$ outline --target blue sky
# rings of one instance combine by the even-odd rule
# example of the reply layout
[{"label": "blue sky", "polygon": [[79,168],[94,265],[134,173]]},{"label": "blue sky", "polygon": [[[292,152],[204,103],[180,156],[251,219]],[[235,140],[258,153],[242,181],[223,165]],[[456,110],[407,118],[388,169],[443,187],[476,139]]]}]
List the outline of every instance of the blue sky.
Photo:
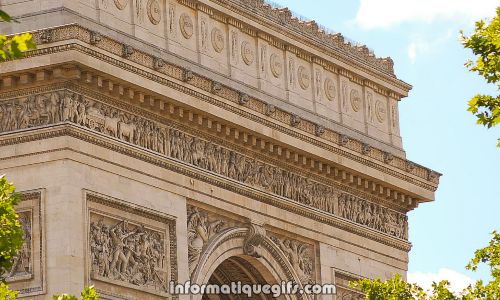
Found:
[{"label": "blue sky", "polygon": [[493,16],[499,0],[376,0],[317,0],[313,1],[293,0],[273,0],[277,4],[288,7],[299,15],[312,19],[325,26],[373,49],[377,56],[391,56],[395,62],[395,70],[398,77],[414,86],[408,97],[403,100],[400,106],[401,130],[405,150],[409,159],[443,173],[435,202],[424,204],[410,214],[410,236],[413,246],[410,256],[409,274],[411,278],[425,285],[428,281],[446,277],[460,285],[471,279],[484,278],[488,272],[485,268],[478,273],[467,272],[464,267],[473,255],[474,250],[485,246],[490,239],[489,233],[494,229],[500,230],[500,175],[500,148],[495,147],[500,134],[500,128],[490,130],[475,124],[475,117],[466,111],[468,99],[480,92],[495,93],[495,87],[487,85],[481,78],[465,69],[463,64],[473,54],[462,47],[459,41],[459,31],[472,32],[475,20]]}]

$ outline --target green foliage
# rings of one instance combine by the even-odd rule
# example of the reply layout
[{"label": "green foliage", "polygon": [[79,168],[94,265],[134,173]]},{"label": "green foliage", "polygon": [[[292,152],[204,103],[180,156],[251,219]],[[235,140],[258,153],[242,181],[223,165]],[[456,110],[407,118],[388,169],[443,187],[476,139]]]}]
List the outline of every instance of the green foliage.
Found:
[{"label": "green foliage", "polygon": [[[8,37],[4,35],[0,34],[0,61],[11,59],[21,58],[24,52],[30,49],[36,49],[36,46],[32,39],[32,35],[29,33],[22,33],[24,34],[15,35]],[[7,22],[16,22],[5,12],[0,9],[0,21]]]},{"label": "green foliage", "polygon": [[[8,182],[4,176],[0,176],[0,278],[11,268],[13,258],[22,246],[23,242],[23,233],[14,206],[18,204],[20,200],[19,194],[16,194],[14,185]],[[17,291],[11,291],[5,282],[0,282],[0,300],[15,300],[19,292]],[[99,296],[93,286],[85,288],[81,295],[81,300],[98,300]],[[52,296],[54,300],[78,300],[75,296],[65,294]],[[1,18],[1,10],[0,15]]]},{"label": "green foliage", "polygon": [[19,292],[10,290],[7,284],[2,282],[1,284],[0,282],[0,299],[7,300],[16,300],[17,296]]},{"label": "green foliage", "polygon": [[19,195],[15,193],[15,188],[12,184],[8,183],[4,176],[0,176],[0,181],[0,276],[4,274],[11,268],[13,259],[22,246],[23,242],[22,238],[23,234],[18,218],[18,216],[15,211],[14,207],[20,200]]},{"label": "green foliage", "polygon": [[350,285],[352,288],[356,288],[361,290],[365,295],[365,299],[370,300],[410,300],[415,299],[413,295],[418,295],[423,291],[417,285],[408,283],[403,280],[399,274],[396,274],[394,278],[386,280],[384,282],[379,279],[375,280],[363,279],[359,281],[351,282]]},{"label": "green foliage", "polygon": [[[465,65],[472,72],[476,72],[485,79],[488,83],[495,84],[498,90],[500,90],[500,6],[496,10],[496,15],[489,24],[482,20],[475,23],[475,30],[470,37],[465,36],[461,31],[463,48],[471,49],[476,58],[475,62],[471,61],[467,61]],[[468,102],[469,108],[467,109],[477,117],[477,123],[490,128],[500,123],[500,95],[489,95],[477,94]],[[500,138],[498,145],[500,148]]]},{"label": "green foliage", "polygon": [[475,284],[468,287],[458,295],[450,291],[449,281],[445,280],[438,283],[433,282],[431,291],[424,291],[422,288],[415,284],[405,282],[398,273],[391,279],[385,281],[364,279],[350,283],[350,287],[358,289],[365,294],[365,300],[394,300],[398,299],[405,300],[500,300],[500,234],[495,231],[492,234],[492,238],[487,247],[480,249],[476,251],[474,257],[466,268],[475,272],[480,264],[485,264],[489,267],[492,280],[485,284],[482,280],[478,280]]},{"label": "green foliage", "polygon": [[[98,300],[99,296],[93,286],[89,286],[91,287],[86,287],[82,293],[81,294],[81,300]],[[78,300],[78,298],[72,295],[64,294],[60,295],[55,295],[53,296],[53,300]]]},{"label": "green foliage", "polygon": [[480,263],[486,264],[489,268],[492,280],[485,285],[480,279],[476,284],[468,289],[468,293],[475,297],[472,299],[500,299],[500,233],[493,231],[492,234],[492,238],[487,247],[477,250],[473,258],[466,267],[468,270],[476,271]]}]

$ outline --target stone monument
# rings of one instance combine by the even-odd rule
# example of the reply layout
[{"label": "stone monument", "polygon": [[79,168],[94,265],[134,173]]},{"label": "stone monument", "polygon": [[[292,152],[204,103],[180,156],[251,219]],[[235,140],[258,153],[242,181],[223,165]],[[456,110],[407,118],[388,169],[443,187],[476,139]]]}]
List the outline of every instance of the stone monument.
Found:
[{"label": "stone monument", "polygon": [[[409,249],[407,213],[422,203],[433,200],[440,174],[406,159],[399,131],[398,103],[412,87],[395,76],[391,58],[378,58],[366,47],[350,43],[340,34],[329,33],[313,21],[298,20],[287,8],[278,8],[259,0],[0,0],[0,8],[15,16],[21,23],[0,24],[1,33],[32,32],[38,47],[20,60],[0,62],[0,173],[5,173],[23,195],[19,208],[25,243],[6,279],[12,288],[20,290],[20,298],[45,299],[62,292],[77,294],[87,285],[94,285],[104,299],[234,299],[239,296],[176,295],[169,292],[169,283],[278,283],[289,280],[302,285],[335,283],[337,295],[323,295],[320,299],[360,299],[359,293],[348,288],[348,282],[360,278],[386,278],[398,273],[406,275]],[[282,299],[313,299],[307,295],[287,295]]]}]

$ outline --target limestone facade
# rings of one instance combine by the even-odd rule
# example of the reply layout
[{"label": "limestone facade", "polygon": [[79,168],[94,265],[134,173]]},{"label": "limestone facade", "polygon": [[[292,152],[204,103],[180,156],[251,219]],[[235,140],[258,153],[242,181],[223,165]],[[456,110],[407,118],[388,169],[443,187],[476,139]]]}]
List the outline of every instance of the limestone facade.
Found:
[{"label": "limestone facade", "polygon": [[78,293],[85,285],[94,285],[105,299],[209,299],[201,295],[170,295],[169,282],[224,283],[234,280],[251,283],[272,283],[290,280],[303,285],[311,283],[336,283],[339,293],[322,299],[358,299],[360,295],[346,286],[351,279],[389,277],[396,273],[406,274],[409,250],[407,213],[420,203],[433,200],[440,174],[406,159],[399,131],[398,103],[412,87],[395,77],[391,58],[376,58],[366,47],[350,44],[339,34],[329,34],[314,22],[298,21],[287,9],[275,8],[259,0],[104,0],[92,1],[0,0],[0,8],[19,18],[20,23],[0,25],[1,33],[32,32],[39,47],[20,60],[0,62],[0,168],[24,195],[19,210],[26,241],[6,280],[25,297],[50,300],[52,294],[64,292]]}]

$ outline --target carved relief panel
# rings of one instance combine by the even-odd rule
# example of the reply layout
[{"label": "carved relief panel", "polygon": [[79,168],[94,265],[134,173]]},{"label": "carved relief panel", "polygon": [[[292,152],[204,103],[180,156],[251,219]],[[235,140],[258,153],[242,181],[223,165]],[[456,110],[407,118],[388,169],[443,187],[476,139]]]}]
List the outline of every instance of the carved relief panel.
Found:
[{"label": "carved relief panel", "polygon": [[[0,128],[1,132],[59,123],[64,121],[88,128],[98,133],[118,138],[122,141],[146,148],[158,154],[182,161],[200,169],[210,171],[235,180],[243,184],[331,214],[335,214],[400,238],[407,236],[400,233],[405,231],[404,227],[391,231],[377,222],[365,222],[366,218],[354,217],[348,212],[359,206],[352,205],[355,201],[345,201],[342,209],[336,211],[340,191],[335,187],[309,178],[298,172],[269,163],[262,159],[247,155],[229,147],[211,136],[199,137],[185,129],[181,130],[173,127],[172,125],[150,120],[144,117],[92,99],[84,95],[66,90],[59,90],[0,102]],[[401,222],[402,214],[391,214],[379,217],[384,225],[395,217],[400,227],[405,225]],[[363,199],[374,212],[383,213],[382,206]]]},{"label": "carved relief panel", "polygon": [[[367,108],[365,91],[361,85],[357,83],[352,81],[345,77],[341,76],[340,85],[341,90],[341,94],[342,122],[348,126],[352,128],[356,129],[362,132],[366,132],[366,116],[365,116]],[[373,101],[373,93],[372,95],[372,103]]]},{"label": "carved relief panel", "polygon": [[42,195],[42,191],[35,191],[31,192],[21,193],[21,201],[16,207],[23,233],[23,244],[18,254],[13,260],[13,264],[11,269],[6,275],[5,279],[8,283],[11,289],[20,291],[19,297],[29,297],[45,293],[45,248],[43,218]]},{"label": "carved relief panel", "polygon": [[260,36],[257,41],[256,59],[260,89],[276,97],[286,98],[287,85],[286,60],[283,50],[269,43]]},{"label": "carved relief panel", "polygon": [[230,221],[226,218],[210,213],[207,211],[192,205],[188,205],[187,210],[188,249],[188,256],[189,272],[191,275],[199,261],[200,258],[208,243],[211,238],[219,233],[224,229],[236,226],[235,222]]},{"label": "carved relief panel", "polygon": [[[232,229],[243,228],[248,228],[242,248],[243,254],[258,258],[263,254],[263,251],[271,251],[275,259],[279,260],[279,257],[285,258],[302,284],[314,283],[316,281],[315,258],[315,249],[313,244],[305,242],[276,233],[262,225],[257,225],[252,223],[248,220],[236,220],[225,215],[217,214],[193,205],[188,205],[187,210],[188,246],[189,270],[192,274],[200,262],[202,256],[206,259],[209,254],[207,249],[213,249],[207,246],[212,245],[217,236]],[[270,241],[274,245],[273,251],[269,248],[263,249],[264,240]],[[274,249],[278,249],[279,255]]]},{"label": "carved relief panel", "polygon": [[341,90],[338,79],[338,75],[326,70],[322,66],[314,64],[314,97],[316,104],[316,112],[320,114],[336,121],[340,121],[340,107],[342,99],[340,94]]},{"label": "carved relief panel", "polygon": [[134,34],[141,39],[155,45],[163,47],[165,40],[165,31],[164,27],[165,23],[163,19],[167,13],[165,5],[165,1],[157,0],[133,0],[131,3],[131,7],[133,14]]},{"label": "carved relief panel", "polygon": [[368,131],[368,135],[373,136],[385,142],[390,143],[389,133],[388,114],[388,105],[387,96],[382,95],[376,91],[371,89],[372,88],[365,87],[365,109],[366,119]]},{"label": "carved relief panel", "polygon": [[[304,59],[289,51],[286,52],[287,58],[287,71],[286,69],[288,80],[288,98],[291,103],[310,111],[314,111],[313,100],[314,102],[315,88],[315,80],[320,79],[322,82],[322,73],[315,74],[311,63]],[[319,89],[321,92],[321,88],[319,84]]]},{"label": "carved relief panel", "polygon": [[290,263],[292,267],[298,276],[302,284],[316,283],[315,266],[315,254],[314,245],[291,238],[272,233],[269,234],[272,241],[278,246]]},{"label": "carved relief panel", "polygon": [[339,195],[338,204],[338,214],[342,217],[396,237],[402,239],[408,239],[408,227],[407,216],[387,208],[370,202],[355,196],[344,193]]},{"label": "carved relief panel", "polygon": [[364,300],[364,295],[358,291],[350,288],[349,285],[350,282],[358,279],[358,278],[347,274],[341,271],[335,271],[335,285],[337,289],[336,300]]},{"label": "carved relief panel", "polygon": [[100,10],[100,22],[107,24],[114,27],[119,26],[119,24],[128,25],[133,24],[132,18],[136,19],[136,12],[134,9],[135,3],[131,0],[96,0],[96,5]]},{"label": "carved relief panel", "polygon": [[[138,290],[145,298],[147,294],[163,296],[168,296],[168,282],[177,278],[177,265],[176,252],[175,225],[173,220],[158,212],[150,211],[145,208],[124,204],[124,202],[91,193],[86,193],[88,211],[87,216],[87,246],[88,264],[87,269],[90,282],[104,295],[117,292],[123,296],[137,295]],[[117,290],[116,286],[122,287]]]},{"label": "carved relief panel", "polygon": [[200,34],[199,38],[200,56],[200,60],[201,64],[215,71],[224,73],[228,72],[230,57],[231,46],[233,36],[230,35],[228,31],[228,25],[219,21],[214,17],[201,11],[198,11],[198,25]]},{"label": "carved relief panel", "polygon": [[[208,29],[206,26],[206,19],[204,19],[203,31],[200,31],[200,20],[197,20],[196,12],[189,7],[181,4],[174,0],[166,1],[167,8],[164,11],[165,17],[165,21],[161,20],[157,26],[162,26],[163,23],[165,27],[164,31],[167,38],[168,46],[169,51],[187,59],[197,62],[198,60],[199,52],[207,51],[207,43],[202,44],[198,42],[198,37],[202,32],[204,35],[204,41],[207,41]],[[198,21],[198,28],[196,26]]]}]

